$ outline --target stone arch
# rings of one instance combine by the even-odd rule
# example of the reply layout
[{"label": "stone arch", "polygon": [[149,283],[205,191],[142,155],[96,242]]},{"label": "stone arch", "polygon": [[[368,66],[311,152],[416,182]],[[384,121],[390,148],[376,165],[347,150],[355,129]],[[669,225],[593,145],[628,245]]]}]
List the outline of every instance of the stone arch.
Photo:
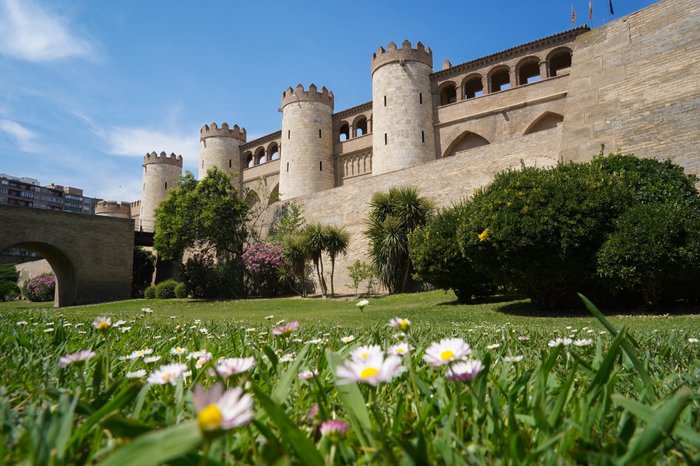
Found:
[{"label": "stone arch", "polygon": [[75,277],[76,275],[74,263],[65,252],[55,245],[44,242],[20,242],[3,246],[3,250],[13,247],[35,252],[45,259],[49,264],[56,277],[56,286],[54,298],[54,307],[70,305],[76,302],[77,298],[77,286]]},{"label": "stone arch", "polygon": [[443,82],[438,88],[439,106],[446,105],[456,102],[457,98],[457,87],[455,83],[451,81]]},{"label": "stone arch", "polygon": [[517,85],[523,85],[539,81],[541,77],[539,65],[540,61],[539,57],[535,56],[528,56],[518,62],[515,69],[516,73]]},{"label": "stone arch", "polygon": [[469,99],[478,97],[482,96],[484,92],[483,77],[480,73],[475,73],[466,76],[462,82],[461,87],[462,91],[463,99]]},{"label": "stone arch", "polygon": [[279,183],[277,183],[272,190],[268,199],[268,205],[269,205],[280,200],[279,189]]},{"label": "stone arch", "polygon": [[280,156],[279,146],[277,142],[272,142],[267,148],[267,152],[269,155],[270,161],[279,160]]},{"label": "stone arch", "polygon": [[559,47],[549,52],[546,59],[548,66],[547,65],[548,77],[554,77],[562,74],[571,67],[572,61],[572,50],[567,47]]},{"label": "stone arch", "polygon": [[245,167],[248,168],[252,168],[254,165],[254,159],[253,155],[251,151],[247,151],[244,153]]},{"label": "stone arch", "polygon": [[459,152],[490,144],[488,140],[480,135],[470,131],[464,131],[450,144],[443,155],[443,158],[452,156]]},{"label": "stone arch", "polygon": [[249,207],[252,208],[258,204],[260,200],[259,196],[256,191],[252,190],[249,190],[245,197],[246,202],[247,202]]},{"label": "stone arch", "polygon": [[259,147],[255,150],[254,157],[254,161],[255,165],[260,165],[266,163],[267,159],[266,160],[266,155],[265,148],[263,147]]},{"label": "stone arch", "polygon": [[508,89],[513,85],[510,81],[510,68],[506,65],[500,65],[491,69],[488,74],[488,87],[489,93],[497,92]]},{"label": "stone arch", "polygon": [[546,111],[535,119],[530,124],[522,134],[525,135],[537,132],[555,128],[559,123],[563,122],[564,118],[563,115],[557,113]]},{"label": "stone arch", "polygon": [[354,119],[353,123],[354,133],[354,137],[362,136],[368,134],[368,118],[364,115],[359,115]]},{"label": "stone arch", "polygon": [[350,126],[348,122],[344,121],[342,121],[338,131],[338,141],[341,142],[347,141],[350,137]]}]

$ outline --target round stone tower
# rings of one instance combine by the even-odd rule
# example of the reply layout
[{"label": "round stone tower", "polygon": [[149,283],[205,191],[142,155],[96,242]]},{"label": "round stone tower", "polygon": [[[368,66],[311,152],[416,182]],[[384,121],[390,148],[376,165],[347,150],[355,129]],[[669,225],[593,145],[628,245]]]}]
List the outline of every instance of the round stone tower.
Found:
[{"label": "round stone tower", "polygon": [[400,49],[391,41],[386,50],[381,46],[374,54],[372,59],[373,139],[372,174],[377,175],[422,164],[435,159],[435,147],[433,129],[433,111],[430,80],[433,62],[431,50],[419,42],[412,48],[411,43],[405,40]]},{"label": "round stone tower", "polygon": [[127,202],[119,202],[111,200],[102,200],[97,202],[95,209],[95,215],[123,218],[131,218],[131,205]]},{"label": "round stone tower", "polygon": [[300,83],[295,89],[289,88],[283,92],[282,103],[282,122],[279,193],[281,199],[289,199],[335,187],[333,156],[332,117],[334,105],[334,95],[324,87],[319,92],[314,84],[310,85],[307,92]]},{"label": "round stone tower", "polygon": [[167,198],[171,191],[178,186],[182,174],[183,160],[181,155],[176,156],[173,152],[168,156],[164,151],[159,154],[153,152],[144,156],[142,193],[139,218],[137,227],[145,231],[153,231],[155,223],[155,210],[163,200]]},{"label": "round stone tower", "polygon": [[215,122],[210,125],[204,125],[200,130],[200,149],[199,180],[203,179],[206,175],[209,168],[216,167],[231,176],[233,181],[235,176],[239,185],[241,178],[241,165],[240,146],[246,142],[246,129],[235,125],[231,129],[226,121],[219,128]]}]

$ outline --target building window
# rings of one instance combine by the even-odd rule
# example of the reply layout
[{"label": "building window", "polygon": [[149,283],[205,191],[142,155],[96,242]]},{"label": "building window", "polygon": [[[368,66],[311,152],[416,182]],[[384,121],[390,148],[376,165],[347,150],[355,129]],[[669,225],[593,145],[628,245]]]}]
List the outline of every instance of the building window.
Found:
[{"label": "building window", "polygon": [[481,76],[475,76],[466,82],[463,87],[463,93],[464,99],[470,99],[482,96],[483,94],[483,85]]},{"label": "building window", "polygon": [[425,143],[425,136],[424,131],[421,131],[422,142]]},{"label": "building window", "polygon": [[386,108],[387,104],[387,98],[388,97],[384,96],[384,105]]},{"label": "building window", "polygon": [[289,162],[287,162],[286,165],[286,171],[289,172]]},{"label": "building window", "polygon": [[319,129],[319,138],[322,138],[322,131],[323,130]]},{"label": "building window", "polygon": [[288,130],[288,139],[290,139],[291,130]]},{"label": "building window", "polygon": [[166,189],[168,189],[168,185],[167,180],[164,184],[164,189],[168,190]]},{"label": "building window", "polygon": [[456,86],[454,83],[448,82],[441,88],[439,93],[440,97],[440,105],[445,105],[450,104],[456,102]]},{"label": "building window", "polygon": [[384,140],[386,146],[388,142],[388,138],[387,133],[384,133]]},{"label": "building window", "polygon": [[319,164],[320,171],[322,171],[322,161],[320,161]]},{"label": "building window", "polygon": [[232,168],[232,161],[233,160],[229,159],[228,164],[229,168]]},{"label": "building window", "polygon": [[423,104],[422,93],[419,93],[419,103],[422,105]]}]

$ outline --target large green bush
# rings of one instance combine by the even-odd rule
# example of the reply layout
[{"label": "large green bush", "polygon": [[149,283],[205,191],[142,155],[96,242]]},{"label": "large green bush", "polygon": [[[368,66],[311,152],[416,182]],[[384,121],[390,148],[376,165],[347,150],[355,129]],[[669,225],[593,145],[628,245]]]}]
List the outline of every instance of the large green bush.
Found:
[{"label": "large green bush", "polygon": [[425,225],[417,229],[409,238],[409,251],[415,272],[413,278],[427,282],[438,288],[447,290],[452,289],[460,302],[470,302],[473,296],[483,296],[491,294],[495,288],[491,280],[482,273],[477,272],[474,268],[469,254],[463,254],[459,247],[458,236],[458,228],[461,222],[465,221],[469,204],[463,203],[447,209],[442,210],[431,220]]},{"label": "large green bush", "polygon": [[697,290],[700,283],[700,209],[696,206],[685,203],[669,204],[640,204],[629,209],[618,218],[615,223],[616,230],[608,238],[598,253],[598,271],[601,276],[609,281],[610,285],[620,290],[632,289],[641,293],[646,304],[657,305],[664,296],[673,297],[674,293],[684,288]]},{"label": "large green bush", "polygon": [[20,294],[20,290],[18,286],[14,283],[9,281],[4,281],[0,280],[0,301],[9,301],[14,300],[19,298]]},{"label": "large green bush", "polygon": [[144,298],[147,299],[154,299],[156,298],[155,291],[155,286],[151,285],[144,290]]},{"label": "large green bush", "polygon": [[175,293],[175,289],[178,284],[178,282],[174,280],[167,280],[159,283],[155,286],[155,297],[158,299],[168,299],[176,297]]},{"label": "large green bush", "polygon": [[140,247],[135,247],[133,255],[132,276],[132,297],[138,298],[143,296],[144,291],[150,284],[152,280],[155,267],[155,258],[152,253]]},{"label": "large green bush", "polygon": [[180,299],[187,298],[188,296],[188,291],[186,285],[183,283],[177,283],[177,284],[174,289],[175,297]]},{"label": "large green bush", "polygon": [[473,198],[469,216],[460,228],[459,239],[461,248],[472,260],[477,271],[485,273],[501,284],[519,290],[540,305],[551,308],[556,306],[573,293],[580,290],[595,277],[597,251],[612,228],[612,220],[618,216],[625,204],[624,191],[620,180],[589,164],[577,164],[569,163],[547,169],[531,167],[505,171],[497,175],[491,185],[478,191]]},{"label": "large green bush", "polygon": [[194,254],[185,264],[182,269],[182,279],[193,298],[218,299],[239,299],[245,297],[243,274],[244,267],[240,259],[218,263],[203,254]]}]

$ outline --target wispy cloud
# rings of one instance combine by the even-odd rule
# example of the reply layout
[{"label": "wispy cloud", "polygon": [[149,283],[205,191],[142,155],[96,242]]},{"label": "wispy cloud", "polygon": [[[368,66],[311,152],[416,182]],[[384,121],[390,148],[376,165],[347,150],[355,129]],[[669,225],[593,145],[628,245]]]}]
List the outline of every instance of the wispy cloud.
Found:
[{"label": "wispy cloud", "polygon": [[71,57],[89,55],[93,49],[90,43],[85,39],[77,36],[70,32],[67,20],[43,8],[32,0],[0,0],[0,54],[9,56],[32,62],[39,62],[56,60]]},{"label": "wispy cloud", "polygon": [[106,130],[97,131],[97,135],[103,139],[107,145],[106,151],[111,154],[125,156],[142,156],[151,151],[173,153],[192,158],[198,157],[198,135],[194,134],[169,133],[143,128],[113,127]]},{"label": "wispy cloud", "polygon": [[38,146],[35,144],[36,134],[20,124],[12,120],[4,119],[0,119],[0,131],[6,134],[21,151],[28,152],[38,152]]}]

